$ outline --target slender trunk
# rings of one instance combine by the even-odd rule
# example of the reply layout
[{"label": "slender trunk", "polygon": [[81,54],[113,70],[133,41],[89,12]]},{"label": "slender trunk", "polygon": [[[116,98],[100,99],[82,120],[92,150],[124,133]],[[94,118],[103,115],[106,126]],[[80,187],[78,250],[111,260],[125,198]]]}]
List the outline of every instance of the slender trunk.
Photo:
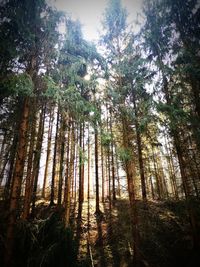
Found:
[{"label": "slender trunk", "polygon": [[15,163],[17,147],[18,147],[18,131],[17,127],[19,127],[19,123],[17,123],[14,129],[15,131],[10,152],[9,163],[9,167],[8,174],[4,190],[5,208],[6,209],[8,209],[9,204],[8,201],[10,198],[10,193],[12,190],[12,185],[13,171]]},{"label": "slender trunk", "polygon": [[140,243],[138,223],[138,214],[137,209],[135,196],[135,192],[134,177],[136,176],[134,163],[133,162],[133,156],[131,152],[130,150],[131,146],[132,148],[129,135],[130,131],[127,120],[123,117],[123,144],[125,149],[129,151],[130,151],[132,157],[125,161],[125,168],[127,177],[128,191],[129,197],[130,209],[132,225],[132,230],[134,258],[134,266],[138,266],[140,261],[140,256],[139,247]]},{"label": "slender trunk", "polygon": [[53,127],[54,113],[52,109],[54,108],[52,108],[50,112],[49,124],[48,129],[48,136],[47,151],[45,167],[44,178],[43,183],[42,194],[42,198],[46,199],[46,186],[48,174],[49,163],[50,159],[51,149],[52,133]]},{"label": "slender trunk", "polygon": [[156,180],[156,184],[158,199],[160,200],[162,196],[161,195],[161,190],[159,177],[156,163],[156,159],[154,151],[153,145],[151,146],[152,150],[153,165],[154,167],[154,173]]},{"label": "slender trunk", "polygon": [[[45,116],[46,110],[46,106],[43,106],[40,116],[39,123],[38,131],[37,136],[36,146],[34,158],[33,173],[32,172],[33,177],[32,181],[33,185],[32,194],[32,204],[31,217],[34,218],[35,216],[35,208],[37,197],[37,190],[39,171],[40,165],[40,161],[41,155],[42,145],[44,130]],[[28,209],[29,211],[29,208]]]},{"label": "slender trunk", "polygon": [[52,173],[51,187],[50,202],[50,206],[53,206],[54,205],[55,189],[55,184],[56,168],[57,153],[58,137],[59,120],[60,119],[59,106],[58,108],[57,114],[56,131],[55,137],[54,152],[53,158]]},{"label": "slender trunk", "polygon": [[79,154],[79,205],[81,205],[83,203],[84,199],[84,123],[80,125],[79,140],[79,145],[80,149]]},{"label": "slender trunk", "polygon": [[142,191],[142,197],[145,202],[147,198],[146,189],[146,184],[144,170],[143,157],[142,153],[142,149],[141,134],[139,130],[138,116],[138,112],[136,102],[136,98],[133,86],[132,87],[133,105],[134,105],[135,119],[136,136],[138,152],[139,165],[140,175]]},{"label": "slender trunk", "polygon": [[[78,165],[78,156],[79,158],[78,153],[78,147],[76,144],[76,155],[75,159],[76,157],[75,165],[74,180],[74,200],[76,203],[77,197],[77,180],[78,170],[79,172],[78,168],[79,170]],[[77,143],[78,145],[78,141],[77,139]],[[78,140],[78,137],[77,138]]]},{"label": "slender trunk", "polygon": [[95,125],[95,173],[96,189],[96,209],[95,213],[98,214],[100,213],[99,202],[99,180],[98,165],[98,132],[97,125]]},{"label": "slender trunk", "polygon": [[[148,170],[150,183],[151,191],[152,199],[154,200],[155,199],[155,195],[153,183],[152,178],[151,169],[149,156],[148,159]],[[148,150],[148,155],[150,153]]]},{"label": "slender trunk", "polygon": [[108,176],[108,190],[109,206],[109,212],[111,213],[112,204],[111,201],[112,203],[111,198],[111,176],[110,161],[110,147],[108,147],[107,160]]},{"label": "slender trunk", "polygon": [[173,163],[173,158],[169,147],[168,146],[167,141],[170,141],[166,139],[168,138],[165,138],[165,145],[167,153],[168,157],[167,155],[167,160],[169,172],[170,179],[172,190],[172,191],[174,195],[177,200],[179,199],[177,187],[175,173]]},{"label": "slender trunk", "polygon": [[60,159],[59,174],[59,178],[58,195],[58,205],[61,205],[62,197],[63,180],[63,173],[64,157],[65,140],[65,137],[66,125],[63,117],[62,115],[61,122],[61,126],[62,124],[61,130],[61,134],[60,132],[61,138],[60,136],[61,141],[60,139],[61,144]]},{"label": "slender trunk", "polygon": [[5,247],[5,260],[4,258],[5,267],[11,266],[12,262],[12,255],[14,240],[14,231],[17,218],[19,210],[19,203],[21,191],[22,181],[25,161],[26,155],[27,141],[27,137],[29,110],[30,105],[28,97],[23,100],[22,114],[19,126],[19,138],[17,150],[16,155],[16,160],[14,169],[13,174],[13,184],[11,193],[11,197],[9,211],[9,216],[8,220],[6,240]]},{"label": "slender trunk", "polygon": [[68,125],[67,136],[67,145],[66,158],[66,162],[65,177],[65,183],[64,194],[63,205],[66,206],[67,198],[68,181],[69,177],[69,169],[70,163],[69,165],[70,155],[70,136],[71,128],[71,124],[69,121]]},{"label": "slender trunk", "polygon": [[104,160],[103,147],[101,142],[101,164],[102,178],[102,202],[104,202],[105,195],[104,197],[105,193],[105,187],[104,189],[105,185],[105,181],[104,166]]},{"label": "slender trunk", "polygon": [[76,132],[74,129],[74,137],[75,139],[74,146],[73,150],[74,148],[74,157],[73,172],[73,176],[71,188],[73,189],[71,189],[72,193],[72,199],[74,199],[75,193],[75,189],[76,191],[75,187],[76,173],[77,163],[76,165],[77,159],[76,161],[77,155],[77,145],[76,147],[77,139]]},{"label": "slender trunk", "polygon": [[71,194],[71,182],[73,178],[73,167],[75,158],[75,154],[74,145],[75,139],[74,126],[72,122],[71,139],[70,157],[69,171],[69,175],[67,180],[66,189],[66,195],[65,212],[65,226],[67,227],[69,226],[70,212]]},{"label": "slender trunk", "polygon": [[36,126],[36,122],[35,111],[34,109],[32,116],[31,129],[31,133],[30,142],[28,159],[27,172],[26,178],[25,191],[24,204],[22,217],[25,221],[28,217],[30,208],[31,195],[32,187],[31,182],[31,178],[33,163],[34,148],[35,144]]},{"label": "slender trunk", "polygon": [[3,135],[3,140],[1,144],[0,159],[0,175],[1,173],[0,178],[0,186],[1,186],[3,178],[3,176],[5,168],[4,166],[6,165],[5,163],[7,159],[8,158],[4,156],[5,150],[5,146],[7,142],[7,137],[8,137],[7,133],[6,129]]},{"label": "slender trunk", "polygon": [[[116,153],[114,154],[116,155],[115,158],[116,164],[117,178],[117,185],[118,183],[117,188],[117,192],[119,197],[121,197],[120,181],[119,170],[119,164],[118,159]],[[115,149],[116,151],[116,148]]]},{"label": "slender trunk", "polygon": [[90,193],[90,135],[89,122],[88,125],[88,191],[87,189],[88,193],[87,191],[88,202],[88,206],[89,208]]},{"label": "slender trunk", "polygon": [[116,199],[115,183],[115,173],[114,158],[114,152],[113,137],[112,122],[112,113],[110,109],[110,131],[112,140],[111,141],[111,154],[112,170],[112,193],[113,201],[117,200]]}]

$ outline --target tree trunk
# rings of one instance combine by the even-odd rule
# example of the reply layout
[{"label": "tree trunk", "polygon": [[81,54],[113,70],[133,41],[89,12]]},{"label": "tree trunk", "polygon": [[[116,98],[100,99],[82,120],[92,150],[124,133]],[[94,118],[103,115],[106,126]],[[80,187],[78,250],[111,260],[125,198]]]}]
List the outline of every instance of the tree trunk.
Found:
[{"label": "tree trunk", "polygon": [[135,116],[135,120],[136,136],[138,152],[139,165],[140,175],[142,191],[142,197],[145,202],[147,200],[146,189],[146,185],[144,171],[143,158],[142,153],[142,149],[141,134],[139,129],[138,118],[138,112],[136,102],[136,98],[133,86],[132,84],[132,91],[133,101]]},{"label": "tree trunk", "polygon": [[79,145],[80,149],[79,154],[79,205],[81,205],[83,203],[84,199],[84,123],[80,125],[79,140]]},{"label": "tree trunk", "polygon": [[39,124],[37,136],[36,147],[34,157],[33,171],[32,176],[33,176],[32,181],[33,185],[32,198],[32,204],[31,217],[34,218],[35,216],[35,208],[37,197],[37,190],[39,171],[40,165],[40,161],[41,155],[42,145],[44,130],[45,117],[46,109],[46,105],[42,107],[42,110],[40,114]]},{"label": "tree trunk", "polygon": [[18,143],[18,136],[16,132],[14,135],[14,137],[12,143],[12,145],[10,149],[10,153],[8,155],[9,169],[8,174],[5,185],[4,190],[5,210],[6,209],[8,209],[8,202],[10,194],[12,181],[12,177],[14,165],[16,156],[16,152]]},{"label": "tree trunk", "polygon": [[60,139],[61,144],[60,159],[59,174],[59,178],[58,195],[58,203],[59,207],[61,205],[62,197],[63,180],[63,173],[64,157],[65,141],[66,121],[65,123],[64,119],[62,115],[61,122],[61,128],[60,132],[61,130],[60,136],[61,134]]},{"label": "tree trunk", "polygon": [[46,159],[45,168],[43,184],[42,193],[42,198],[46,199],[46,186],[48,174],[49,162],[50,161],[51,147],[52,135],[53,125],[54,115],[53,108],[51,108],[49,120],[48,133],[47,150]]},{"label": "tree trunk", "polygon": [[110,109],[110,131],[112,140],[111,141],[111,154],[112,170],[112,193],[113,201],[116,201],[116,197],[115,182],[115,173],[114,158],[114,149],[113,138],[112,123],[112,113]]},{"label": "tree trunk", "polygon": [[67,189],[69,188],[68,183],[69,175],[70,169],[69,171],[70,165],[69,163],[70,159],[70,138],[71,128],[71,124],[69,121],[68,125],[67,134],[67,146],[66,150],[67,148],[66,155],[66,162],[65,177],[65,181],[64,194],[63,205],[66,206],[67,198]]},{"label": "tree trunk", "polygon": [[28,160],[27,171],[25,189],[24,204],[22,217],[25,221],[28,217],[30,209],[31,193],[33,188],[31,187],[33,186],[31,183],[31,178],[33,163],[34,148],[35,144],[36,127],[36,123],[35,108],[34,109],[32,114],[31,131],[30,142]]},{"label": "tree trunk", "polygon": [[95,125],[95,130],[94,128],[95,132],[95,173],[96,189],[96,208],[95,212],[96,214],[100,214],[99,201],[99,180],[98,165],[98,132],[97,125]]},{"label": "tree trunk", "polygon": [[68,227],[69,227],[70,212],[71,196],[71,182],[73,178],[74,163],[75,157],[75,152],[74,148],[75,138],[74,126],[72,122],[71,137],[70,156],[69,173],[68,180],[67,178],[66,191],[66,195],[65,212],[65,226]]},{"label": "tree trunk", "polygon": [[89,208],[90,193],[90,133],[89,122],[88,125],[88,190],[87,194],[88,200],[88,206]]},{"label": "tree trunk", "polygon": [[50,206],[53,206],[54,205],[55,189],[55,184],[56,168],[57,151],[58,139],[58,131],[60,115],[59,110],[59,106],[58,109],[57,114],[56,131],[55,137],[54,152],[53,158],[52,173],[51,187],[50,202]]},{"label": "tree trunk", "polygon": [[140,240],[139,236],[138,219],[138,215],[135,197],[135,193],[134,178],[136,176],[134,163],[133,162],[133,153],[131,148],[132,146],[130,140],[130,131],[127,120],[124,117],[122,122],[123,126],[123,144],[125,149],[130,152],[130,158],[127,160],[125,160],[125,167],[127,178],[128,189],[130,208],[130,212],[132,224],[131,223],[132,229],[133,246],[134,256],[134,266],[139,266],[140,261],[141,259],[139,249],[139,244]]},{"label": "tree trunk", "polygon": [[23,174],[26,155],[27,141],[27,137],[29,110],[30,105],[28,97],[23,100],[22,114],[19,126],[19,132],[18,145],[16,155],[16,160],[14,169],[13,174],[13,182],[10,201],[9,214],[7,230],[5,248],[6,248],[5,253],[5,267],[11,266],[12,260],[12,253],[14,241],[14,231],[17,218],[19,210],[19,204]]},{"label": "tree trunk", "polygon": [[104,165],[104,156],[102,142],[101,145],[101,164],[102,178],[102,202],[104,202],[105,194],[105,187],[104,189],[105,185],[105,180]]}]

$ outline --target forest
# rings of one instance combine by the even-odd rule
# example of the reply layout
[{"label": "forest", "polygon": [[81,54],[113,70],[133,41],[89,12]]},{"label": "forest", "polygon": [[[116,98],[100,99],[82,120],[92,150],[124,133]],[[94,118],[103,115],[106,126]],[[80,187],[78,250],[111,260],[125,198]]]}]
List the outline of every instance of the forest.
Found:
[{"label": "forest", "polygon": [[200,0],[144,0],[141,12],[132,23],[127,22],[128,11],[119,0],[109,0],[102,16],[102,29],[100,33],[98,43],[87,41],[83,35],[81,21],[73,19],[68,15],[44,0],[1,0],[0,5],[0,266],[9,267],[155,267],[198,267],[200,262],[200,75]]}]

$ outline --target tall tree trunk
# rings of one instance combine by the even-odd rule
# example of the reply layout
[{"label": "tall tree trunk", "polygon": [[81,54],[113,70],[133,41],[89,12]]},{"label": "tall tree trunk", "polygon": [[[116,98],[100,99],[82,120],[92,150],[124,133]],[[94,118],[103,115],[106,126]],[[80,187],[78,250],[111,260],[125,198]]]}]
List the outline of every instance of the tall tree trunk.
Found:
[{"label": "tall tree trunk", "polygon": [[87,191],[88,202],[88,206],[89,208],[90,194],[90,133],[89,122],[88,125],[88,187],[87,189],[88,193]]},{"label": "tall tree trunk", "polygon": [[146,186],[144,170],[143,158],[142,151],[141,132],[140,134],[138,119],[138,111],[136,103],[136,98],[133,86],[132,84],[132,91],[133,101],[135,116],[135,120],[136,136],[138,152],[139,165],[140,175],[142,191],[142,197],[145,202],[147,198],[146,190]]},{"label": "tall tree trunk", "polygon": [[59,178],[58,195],[58,203],[59,207],[61,205],[62,197],[63,180],[63,173],[64,157],[65,141],[65,136],[66,126],[65,117],[64,119],[62,115],[61,122],[61,131],[60,136],[61,134],[60,139],[61,144],[60,159],[59,174]]},{"label": "tall tree trunk", "polygon": [[74,125],[72,121],[71,137],[70,156],[69,173],[68,179],[67,180],[66,191],[66,195],[65,212],[65,226],[68,227],[69,227],[70,212],[71,196],[71,182],[73,178],[74,163],[75,157],[75,152],[74,148],[75,138]]},{"label": "tall tree trunk", "polygon": [[31,178],[33,163],[34,148],[35,144],[36,126],[36,122],[35,109],[34,107],[32,115],[31,130],[30,142],[28,159],[27,170],[25,189],[24,204],[22,217],[25,221],[28,217],[30,208],[31,194],[33,185],[31,183]]},{"label": "tall tree trunk", "polygon": [[116,150],[116,146],[115,148],[115,157],[116,165],[117,177],[117,181],[118,185],[117,186],[117,193],[120,198],[121,196],[120,181],[119,170],[119,164],[117,155]]},{"label": "tall tree trunk", "polygon": [[50,161],[51,147],[52,135],[53,125],[54,115],[53,108],[51,108],[49,120],[48,132],[47,151],[46,157],[45,168],[43,183],[42,194],[42,198],[46,199],[46,186],[48,174],[49,162]]},{"label": "tall tree trunk", "polygon": [[105,194],[105,180],[104,165],[104,154],[102,142],[101,143],[101,164],[102,178],[102,202],[104,202]]},{"label": "tall tree trunk", "polygon": [[65,178],[64,194],[63,205],[66,206],[67,198],[67,189],[69,188],[68,183],[70,168],[70,163],[69,165],[70,157],[70,138],[71,128],[71,124],[69,120],[67,131],[67,138],[66,157]]},{"label": "tall tree trunk", "polygon": [[51,187],[50,202],[50,206],[53,206],[54,205],[55,189],[55,183],[56,169],[57,153],[58,137],[58,132],[60,116],[59,107],[58,108],[57,114],[56,131],[55,137],[54,152],[53,158],[52,173]]},{"label": "tall tree trunk", "polygon": [[99,202],[99,178],[98,167],[99,169],[98,162],[98,132],[97,125],[95,125],[95,130],[94,128],[95,132],[95,173],[96,189],[96,208],[95,212],[97,215],[101,213],[100,211]]},{"label": "tall tree trunk", "polygon": [[115,181],[115,173],[114,158],[114,150],[113,137],[112,122],[112,113],[110,109],[110,131],[112,140],[111,141],[111,154],[112,170],[112,193],[113,201],[117,200],[116,199]]},{"label": "tall tree trunk", "polygon": [[133,153],[131,147],[132,147],[129,134],[130,134],[130,131],[127,120],[128,119],[122,118],[123,120],[122,125],[123,123],[123,143],[124,147],[127,151],[128,152],[129,150],[130,158],[127,160],[125,160],[125,167],[127,179],[128,189],[130,208],[131,217],[132,225],[132,230],[134,257],[134,266],[139,266],[140,260],[141,260],[139,247],[140,243],[139,233],[138,222],[138,215],[135,197],[135,192],[134,177],[136,177],[135,168],[133,160]]},{"label": "tall tree trunk", "polygon": [[79,156],[79,205],[81,205],[83,203],[84,199],[84,123],[80,125],[79,140],[79,145],[80,149]]},{"label": "tall tree trunk", "polygon": [[23,101],[22,111],[21,116],[19,127],[19,134],[16,160],[14,169],[13,174],[13,182],[10,201],[9,214],[7,229],[5,248],[5,260],[4,258],[5,267],[11,266],[12,260],[12,255],[14,240],[14,231],[17,218],[19,210],[19,204],[23,174],[26,155],[27,141],[27,137],[29,110],[30,105],[29,100],[30,102],[29,98],[26,97]]},{"label": "tall tree trunk", "polygon": [[44,105],[40,114],[39,124],[37,136],[36,147],[35,151],[33,167],[33,171],[32,176],[33,176],[32,180],[33,184],[32,195],[32,202],[31,217],[34,218],[35,216],[35,208],[37,197],[37,192],[38,178],[39,174],[40,162],[42,146],[44,130],[45,119],[46,109],[46,105]]}]

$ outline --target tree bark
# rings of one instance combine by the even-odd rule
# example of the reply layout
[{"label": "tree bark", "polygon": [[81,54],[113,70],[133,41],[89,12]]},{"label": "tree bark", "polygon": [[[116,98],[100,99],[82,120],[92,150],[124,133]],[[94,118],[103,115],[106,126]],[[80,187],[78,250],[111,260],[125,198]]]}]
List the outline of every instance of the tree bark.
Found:
[{"label": "tree bark", "polygon": [[139,165],[140,175],[141,183],[142,193],[142,197],[145,202],[147,199],[146,188],[146,184],[144,170],[143,158],[142,151],[142,147],[141,134],[139,129],[138,116],[138,109],[136,103],[136,98],[133,86],[132,84],[132,91],[133,101],[135,116],[135,120],[136,136],[138,152]]},{"label": "tree bark", "polygon": [[17,218],[19,210],[19,204],[23,174],[26,155],[27,141],[28,120],[29,116],[30,101],[28,97],[26,97],[23,101],[22,113],[20,122],[19,127],[19,138],[16,156],[16,160],[14,169],[13,174],[13,182],[10,201],[9,214],[7,230],[5,249],[6,247],[5,253],[5,257],[4,262],[6,267],[10,266],[12,262],[12,253],[14,241],[14,231]]},{"label": "tree bark", "polygon": [[133,156],[131,147],[132,147],[130,140],[130,135],[129,137],[130,131],[127,119],[123,118],[122,117],[123,133],[123,145],[126,150],[130,152],[130,158],[126,160],[125,161],[125,167],[127,179],[128,189],[130,208],[130,212],[132,224],[131,223],[132,229],[133,246],[134,256],[134,266],[139,266],[140,261],[141,259],[139,249],[140,241],[138,223],[138,215],[135,196],[135,192],[134,177],[136,176],[134,163],[133,160]]},{"label": "tree bark", "polygon": [[95,125],[95,130],[94,128],[95,132],[95,173],[96,189],[96,208],[95,212],[96,214],[100,214],[99,199],[99,178],[98,167],[99,169],[98,162],[98,158],[99,160],[98,155],[98,132],[97,125]]},{"label": "tree bark", "polygon": [[49,163],[50,159],[51,149],[52,134],[53,126],[54,115],[53,108],[51,108],[49,120],[48,133],[47,150],[45,166],[44,178],[43,183],[42,194],[42,198],[46,199],[46,186],[48,174]]},{"label": "tree bark", "polygon": [[[44,130],[45,117],[46,109],[46,103],[42,108],[40,115],[38,131],[37,136],[36,147],[34,157],[33,170],[32,177],[33,175],[32,181],[33,185],[32,194],[32,200],[31,217],[34,218],[35,216],[35,208],[37,197],[37,190],[39,171],[40,165],[40,161],[41,155],[42,145]],[[31,187],[32,189],[32,184]]]},{"label": "tree bark", "polygon": [[66,195],[65,212],[65,226],[68,227],[69,227],[70,212],[71,196],[71,182],[73,178],[74,163],[75,157],[75,151],[74,147],[75,137],[74,126],[72,122],[71,136],[70,155],[69,173],[68,180],[67,178],[66,191]]},{"label": "tree bark", "polygon": [[55,183],[56,169],[57,153],[58,137],[58,130],[60,117],[59,106],[58,108],[57,114],[56,131],[55,137],[54,152],[53,158],[52,173],[51,187],[50,202],[50,206],[53,206],[54,205],[55,189]]},{"label": "tree bark", "polygon": [[64,119],[62,115],[61,122],[61,127],[60,140],[61,144],[60,159],[59,173],[59,177],[58,194],[58,204],[60,207],[62,200],[62,196],[63,180],[63,173],[64,157],[65,141],[66,121],[65,123]]},{"label": "tree bark", "polygon": [[36,127],[36,122],[35,109],[34,109],[32,114],[31,131],[30,142],[28,160],[27,171],[25,189],[24,204],[22,217],[25,221],[28,217],[30,209],[31,193],[33,188],[31,187],[33,186],[31,183],[31,177],[33,165],[33,159],[35,143]]}]

